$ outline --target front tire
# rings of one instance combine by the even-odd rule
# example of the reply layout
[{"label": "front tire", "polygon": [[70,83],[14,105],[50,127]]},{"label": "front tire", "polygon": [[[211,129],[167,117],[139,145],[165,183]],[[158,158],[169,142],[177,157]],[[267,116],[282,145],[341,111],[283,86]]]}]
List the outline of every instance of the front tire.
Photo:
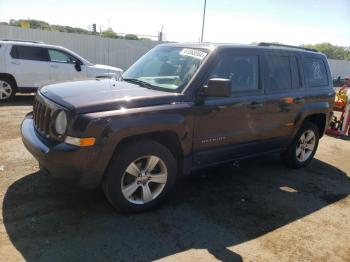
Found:
[{"label": "front tire", "polygon": [[317,126],[311,122],[305,122],[301,127],[293,140],[285,152],[282,153],[282,158],[287,166],[291,168],[299,168],[307,166],[312,160],[316,152],[318,146],[319,140],[319,131]]},{"label": "front tire", "polygon": [[16,84],[12,79],[4,77],[0,78],[0,102],[5,102],[9,101],[14,98],[15,94],[16,94],[17,88]]},{"label": "front tire", "polygon": [[107,199],[117,211],[125,213],[135,213],[147,211],[158,206],[168,198],[176,180],[177,170],[177,163],[174,157],[168,148],[157,142],[152,140],[140,140],[121,147],[112,158],[110,165],[103,182],[103,190]]}]

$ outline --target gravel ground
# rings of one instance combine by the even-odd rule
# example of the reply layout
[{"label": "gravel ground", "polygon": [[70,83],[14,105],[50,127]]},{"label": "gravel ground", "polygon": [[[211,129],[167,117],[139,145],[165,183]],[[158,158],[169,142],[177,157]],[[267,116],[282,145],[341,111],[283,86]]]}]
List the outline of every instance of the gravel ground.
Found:
[{"label": "gravel ground", "polygon": [[39,172],[37,163],[25,149],[20,139],[19,126],[25,114],[31,110],[32,96],[19,96],[14,104],[0,104],[0,261],[148,261],[153,260],[176,261],[331,261],[350,261],[350,141],[325,136],[321,141],[316,157],[309,167],[299,170],[290,170],[284,167],[277,156],[271,155],[244,161],[238,166],[226,165],[204,170],[180,181],[172,199],[159,210],[139,215],[122,215],[115,213],[104,198],[100,190],[87,191],[54,179]]}]

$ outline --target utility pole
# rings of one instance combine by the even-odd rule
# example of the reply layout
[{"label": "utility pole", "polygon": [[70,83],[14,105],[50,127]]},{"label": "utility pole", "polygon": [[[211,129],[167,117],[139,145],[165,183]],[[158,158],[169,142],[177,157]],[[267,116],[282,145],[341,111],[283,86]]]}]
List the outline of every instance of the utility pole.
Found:
[{"label": "utility pole", "polygon": [[158,35],[158,41],[161,41],[159,42],[163,41],[163,24],[161,28],[161,29]]},{"label": "utility pole", "polygon": [[206,0],[204,0],[204,7],[203,14],[202,29],[200,42],[203,42],[204,28],[205,22],[206,8]]}]

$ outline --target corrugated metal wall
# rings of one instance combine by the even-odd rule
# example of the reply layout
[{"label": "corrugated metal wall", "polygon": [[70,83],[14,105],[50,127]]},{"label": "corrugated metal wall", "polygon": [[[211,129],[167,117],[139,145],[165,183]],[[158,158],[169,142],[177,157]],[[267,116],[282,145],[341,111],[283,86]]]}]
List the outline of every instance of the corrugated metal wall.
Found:
[{"label": "corrugated metal wall", "polygon": [[328,60],[331,70],[332,76],[333,78],[337,78],[339,76],[343,78],[347,76],[350,76],[350,61],[341,60],[329,59]]},{"label": "corrugated metal wall", "polygon": [[[113,66],[119,67],[125,70],[140,57],[152,48],[161,42],[149,41],[141,41],[117,39],[110,39],[87,35],[67,33],[55,32],[32,29],[24,29],[16,27],[0,25],[0,39],[10,39],[42,41],[46,43],[63,46],[79,54],[93,63],[106,64]],[[350,76],[350,61],[329,59],[329,63],[331,68],[332,78],[340,77]]]},{"label": "corrugated metal wall", "polygon": [[98,36],[68,33],[56,32],[32,29],[24,29],[16,27],[0,25],[0,39],[7,39],[26,40],[41,41],[50,44],[63,46],[72,50],[93,63],[104,64],[119,67],[125,70],[140,57],[152,48],[161,42],[150,41],[114,39],[102,38]]}]

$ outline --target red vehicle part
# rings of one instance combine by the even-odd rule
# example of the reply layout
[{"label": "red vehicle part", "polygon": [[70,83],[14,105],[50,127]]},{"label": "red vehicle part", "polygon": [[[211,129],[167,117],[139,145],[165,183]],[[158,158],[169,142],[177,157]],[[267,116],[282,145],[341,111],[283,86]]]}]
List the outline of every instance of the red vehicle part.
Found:
[{"label": "red vehicle part", "polygon": [[[350,89],[347,85],[349,81],[350,82],[348,79],[347,82],[337,93],[336,99],[333,110],[333,115],[328,128],[326,131],[326,134],[335,136],[339,136],[346,135],[350,136]],[[339,119],[335,116],[334,112],[341,112],[341,115]]]}]

